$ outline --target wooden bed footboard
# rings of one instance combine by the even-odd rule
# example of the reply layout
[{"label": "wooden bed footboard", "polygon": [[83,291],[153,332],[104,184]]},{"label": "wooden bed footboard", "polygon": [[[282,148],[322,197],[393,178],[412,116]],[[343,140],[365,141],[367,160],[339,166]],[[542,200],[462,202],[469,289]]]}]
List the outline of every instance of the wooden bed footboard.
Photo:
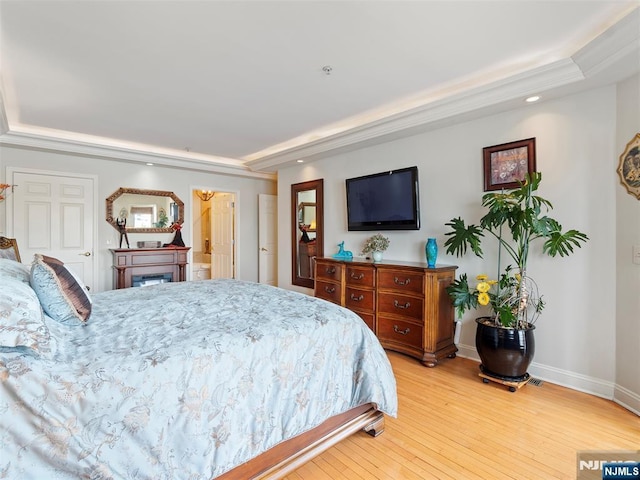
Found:
[{"label": "wooden bed footboard", "polygon": [[366,404],[330,418],[313,429],[281,443],[251,460],[216,478],[216,480],[247,479],[273,480],[282,478],[313,458],[337,443],[360,430],[364,430],[372,436],[377,436],[384,431],[384,414],[376,409],[373,404]]}]

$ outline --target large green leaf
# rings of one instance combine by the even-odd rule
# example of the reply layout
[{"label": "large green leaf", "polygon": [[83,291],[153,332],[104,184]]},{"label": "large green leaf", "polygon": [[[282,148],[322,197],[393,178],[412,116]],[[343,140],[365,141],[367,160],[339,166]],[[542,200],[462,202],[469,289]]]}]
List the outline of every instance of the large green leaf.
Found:
[{"label": "large green leaf", "polygon": [[557,221],[547,216],[543,216],[535,219],[532,223],[532,230],[536,235],[544,237],[548,237],[552,235],[552,233],[560,230],[559,225]]},{"label": "large green leaf", "polygon": [[574,251],[574,247],[579,248],[588,240],[588,236],[580,231],[573,229],[563,233],[560,230],[562,226],[558,225],[560,227],[557,231],[553,232],[543,246],[543,251],[554,258],[557,254],[562,257],[567,256]]},{"label": "large green leaf", "polygon": [[462,317],[465,311],[478,307],[477,295],[477,291],[472,291],[469,287],[467,273],[460,275],[460,278],[451,283],[446,289],[447,292],[451,298],[457,313],[458,317]]},{"label": "large green leaf", "polygon": [[465,254],[468,247],[478,256],[482,258],[481,239],[484,235],[481,227],[473,224],[466,226],[464,221],[459,217],[451,220],[444,225],[451,227],[451,231],[444,235],[451,237],[445,241],[446,252],[457,255],[459,257]]}]

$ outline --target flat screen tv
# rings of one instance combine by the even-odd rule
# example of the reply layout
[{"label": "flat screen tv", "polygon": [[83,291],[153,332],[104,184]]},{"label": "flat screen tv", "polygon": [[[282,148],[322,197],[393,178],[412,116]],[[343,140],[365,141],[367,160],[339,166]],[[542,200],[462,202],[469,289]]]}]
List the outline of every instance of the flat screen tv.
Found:
[{"label": "flat screen tv", "polygon": [[346,179],[347,212],[348,226],[348,231],[395,230],[418,230],[420,226],[418,172],[417,167],[410,167],[354,178]]}]

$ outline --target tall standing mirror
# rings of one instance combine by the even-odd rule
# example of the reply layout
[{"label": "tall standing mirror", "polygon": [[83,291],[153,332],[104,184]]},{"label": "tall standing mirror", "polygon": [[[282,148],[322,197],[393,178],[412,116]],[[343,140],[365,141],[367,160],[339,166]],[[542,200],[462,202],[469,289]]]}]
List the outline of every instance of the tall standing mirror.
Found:
[{"label": "tall standing mirror", "polygon": [[323,180],[321,179],[291,185],[292,223],[292,284],[309,288],[314,288],[314,282],[315,258],[323,256]]}]

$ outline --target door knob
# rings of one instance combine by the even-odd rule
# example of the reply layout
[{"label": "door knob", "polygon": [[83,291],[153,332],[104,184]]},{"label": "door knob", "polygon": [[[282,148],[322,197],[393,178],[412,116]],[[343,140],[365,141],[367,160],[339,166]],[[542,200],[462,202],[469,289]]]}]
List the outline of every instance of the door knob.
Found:
[{"label": "door knob", "polygon": [[261,251],[265,251],[265,252],[269,250],[265,249],[267,248],[261,247]]},{"label": "door knob", "polygon": [[91,252],[87,251],[83,253],[80,253],[79,255],[87,257],[91,256]]}]

